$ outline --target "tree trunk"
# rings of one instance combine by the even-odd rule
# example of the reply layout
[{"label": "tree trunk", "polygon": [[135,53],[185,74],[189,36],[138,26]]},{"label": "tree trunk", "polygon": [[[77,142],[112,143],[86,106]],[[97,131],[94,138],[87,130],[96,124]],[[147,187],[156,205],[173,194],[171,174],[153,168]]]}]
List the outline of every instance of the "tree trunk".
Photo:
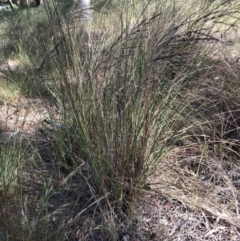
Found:
[{"label": "tree trunk", "polygon": [[43,0],[36,0],[36,5],[39,6],[43,4]]},{"label": "tree trunk", "polygon": [[9,4],[11,9],[13,10],[12,0],[8,0],[8,4]]}]

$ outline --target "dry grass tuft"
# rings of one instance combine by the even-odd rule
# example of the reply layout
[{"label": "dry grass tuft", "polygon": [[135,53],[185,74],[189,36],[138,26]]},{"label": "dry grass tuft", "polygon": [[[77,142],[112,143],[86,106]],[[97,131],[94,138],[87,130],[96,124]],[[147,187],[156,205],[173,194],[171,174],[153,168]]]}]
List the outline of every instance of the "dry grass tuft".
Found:
[{"label": "dry grass tuft", "polygon": [[[240,240],[239,203],[240,194],[239,137],[240,124],[239,115],[239,81],[240,71],[238,62],[239,46],[236,29],[239,25],[240,4],[236,1],[215,1],[211,3],[190,1],[188,11],[183,1],[146,1],[112,2],[105,11],[95,12],[92,22],[81,22],[82,11],[76,11],[69,5],[67,10],[53,1],[44,8],[34,9],[4,15],[4,24],[8,27],[2,32],[8,37],[1,41],[0,52],[5,54],[0,58],[2,78],[18,87],[26,101],[25,113],[17,100],[15,107],[6,107],[6,114],[12,113],[5,118],[1,108],[0,112],[1,122],[12,126],[12,130],[1,129],[1,136],[5,136],[10,131],[10,138],[0,143],[0,240],[122,240],[126,241],[135,240]],[[16,135],[14,131],[21,124]],[[36,17],[38,12],[42,18]]]}]

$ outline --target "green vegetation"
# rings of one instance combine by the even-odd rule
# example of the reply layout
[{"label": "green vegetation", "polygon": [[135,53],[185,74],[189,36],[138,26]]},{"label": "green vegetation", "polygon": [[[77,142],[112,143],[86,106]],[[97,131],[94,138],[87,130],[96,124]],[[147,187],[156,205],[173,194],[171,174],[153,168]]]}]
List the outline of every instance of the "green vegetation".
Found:
[{"label": "green vegetation", "polygon": [[[14,124],[14,132],[0,143],[0,240],[52,240],[187,240],[186,235],[191,236],[191,228],[164,232],[164,225],[159,222],[157,229],[162,231],[142,230],[139,219],[139,202],[144,199],[148,202],[147,196],[159,192],[170,200],[177,200],[192,209],[201,210],[202,216],[206,212],[233,227],[240,227],[237,201],[240,196],[239,132],[240,128],[239,111],[240,70],[238,65],[239,45],[237,29],[239,24],[240,8],[238,1],[192,1],[186,2],[161,0],[103,1],[94,1],[95,11],[90,21],[84,20],[84,11],[77,9],[75,5],[66,5],[53,1],[37,8],[23,9],[0,13],[1,40],[0,45],[0,94],[2,105],[13,102],[22,95],[28,100],[24,116],[19,116]],[[30,131],[28,120],[32,107],[43,115]],[[7,132],[0,113],[2,125],[1,132],[3,137]],[[196,233],[202,228],[192,224]],[[9,95],[9,87],[14,88],[13,94]]]}]

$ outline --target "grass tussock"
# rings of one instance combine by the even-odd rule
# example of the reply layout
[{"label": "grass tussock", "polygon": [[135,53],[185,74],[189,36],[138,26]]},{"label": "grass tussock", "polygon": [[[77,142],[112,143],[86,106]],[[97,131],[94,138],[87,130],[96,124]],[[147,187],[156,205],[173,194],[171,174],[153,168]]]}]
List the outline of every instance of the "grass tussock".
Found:
[{"label": "grass tussock", "polygon": [[[48,112],[30,134],[15,135],[1,145],[1,154],[4,161],[0,167],[3,172],[0,191],[0,214],[3,240],[94,240],[98,237],[108,240],[138,240],[158,240],[162,237],[167,240],[186,240],[190,236],[197,241],[193,230],[197,229],[201,237],[210,237],[215,231],[209,223],[209,218],[204,216],[204,235],[198,228],[197,218],[190,226],[187,220],[181,217],[182,228],[175,219],[174,225],[163,225],[160,216],[158,231],[144,229],[143,217],[145,211],[139,211],[140,200],[145,200],[144,208],[149,211],[151,200],[147,195],[156,195],[158,190],[163,194],[159,200],[164,197],[181,202],[173,204],[175,208],[189,206],[183,211],[189,214],[201,209],[202,214],[209,213],[216,218],[216,226],[220,220],[235,228],[240,226],[237,200],[239,196],[239,137],[239,72],[238,59],[239,47],[235,30],[239,23],[240,4],[236,1],[190,2],[188,8],[180,1],[111,1],[105,7],[101,1],[92,4],[96,9],[91,21],[86,21],[85,10],[76,9],[76,5],[66,6],[53,1],[41,8],[20,10],[13,13],[3,13],[6,37],[1,46],[1,52],[5,53],[0,62],[7,65],[1,70],[6,80],[17,85],[22,94],[30,98],[48,99]],[[17,64],[13,69],[9,64],[9,59],[14,59]]]}]

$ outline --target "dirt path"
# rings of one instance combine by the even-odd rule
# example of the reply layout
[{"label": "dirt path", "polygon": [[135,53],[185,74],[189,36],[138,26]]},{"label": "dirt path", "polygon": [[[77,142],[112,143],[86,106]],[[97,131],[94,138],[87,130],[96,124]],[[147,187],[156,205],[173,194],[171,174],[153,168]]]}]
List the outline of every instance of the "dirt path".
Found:
[{"label": "dirt path", "polygon": [[28,99],[24,97],[20,97],[17,101],[11,101],[7,102],[0,106],[0,118],[1,132],[0,137],[2,141],[7,141],[12,136],[16,133],[23,132],[27,134],[32,134],[36,127],[41,126],[42,119],[49,118],[49,104],[45,101],[38,98],[34,99]]}]

